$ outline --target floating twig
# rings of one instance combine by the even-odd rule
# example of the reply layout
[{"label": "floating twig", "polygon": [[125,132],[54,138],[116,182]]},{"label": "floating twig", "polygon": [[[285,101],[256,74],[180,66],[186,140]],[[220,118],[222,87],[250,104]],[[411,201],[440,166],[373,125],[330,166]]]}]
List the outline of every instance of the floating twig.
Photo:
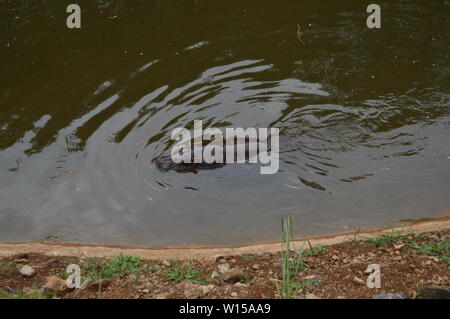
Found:
[{"label": "floating twig", "polygon": [[305,43],[302,38],[301,26],[298,23],[297,25],[297,40],[302,43],[305,44]]}]

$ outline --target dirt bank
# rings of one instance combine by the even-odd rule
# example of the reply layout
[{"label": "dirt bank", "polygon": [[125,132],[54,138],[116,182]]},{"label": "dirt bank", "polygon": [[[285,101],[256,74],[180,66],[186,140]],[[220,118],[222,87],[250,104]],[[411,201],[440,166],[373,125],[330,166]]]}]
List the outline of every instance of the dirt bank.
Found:
[{"label": "dirt bank", "polygon": [[[282,252],[267,252],[279,248],[279,244],[261,245],[234,248],[207,250],[210,254],[200,254],[201,250],[140,250],[113,248],[81,247],[77,254],[76,247],[35,244],[4,245],[2,249],[4,256],[0,258],[0,298],[221,298],[371,298],[375,295],[393,293],[402,298],[423,298],[450,297],[450,228],[437,231],[424,231],[449,224],[441,222],[437,224],[423,223],[404,229],[379,233],[375,236],[366,237],[351,235],[314,240],[314,247],[304,244],[302,249],[290,252],[289,259],[285,259]],[[69,264],[78,264],[81,268],[82,289],[70,290],[64,282],[68,275],[66,271]],[[367,287],[367,266],[375,264],[380,267],[380,288]],[[178,252],[198,252],[199,256],[209,258],[187,258],[187,253],[184,260],[157,258],[157,256],[176,257]],[[116,255],[105,258],[87,258],[86,253],[100,255]],[[143,259],[119,253],[138,254],[156,259]],[[47,255],[31,252],[31,248],[42,249]],[[227,253],[213,258],[217,253]],[[26,253],[21,247],[28,248]],[[66,253],[71,256],[60,256]]]}]

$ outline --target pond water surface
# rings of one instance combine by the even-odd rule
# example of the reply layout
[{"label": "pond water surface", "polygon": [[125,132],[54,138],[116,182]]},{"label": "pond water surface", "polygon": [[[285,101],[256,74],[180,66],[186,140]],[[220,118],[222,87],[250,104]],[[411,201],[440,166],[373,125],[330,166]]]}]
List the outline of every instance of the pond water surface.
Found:
[{"label": "pond water surface", "polygon": [[[448,215],[450,204],[450,1],[378,1],[382,8],[382,29],[367,29],[366,1],[174,1],[81,0],[82,29],[70,30],[65,27],[67,1],[0,0],[0,241],[24,241],[48,239],[76,242],[149,246],[226,245],[280,239],[280,217],[292,216],[297,236],[321,235],[383,225],[393,221]],[[193,173],[162,172],[151,162],[169,150],[172,129],[182,126],[192,127],[193,121],[201,119],[206,127],[280,127],[280,171],[274,175],[260,175],[258,165],[242,164]],[[299,41],[297,24],[302,33]]]}]

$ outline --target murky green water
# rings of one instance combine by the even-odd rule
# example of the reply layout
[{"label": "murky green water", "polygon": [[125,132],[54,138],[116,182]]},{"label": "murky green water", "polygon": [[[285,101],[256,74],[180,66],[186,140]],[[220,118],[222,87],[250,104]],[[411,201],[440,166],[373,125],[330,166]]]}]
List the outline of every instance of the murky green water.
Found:
[{"label": "murky green water", "polygon": [[[49,236],[67,241],[150,246],[165,245],[214,245],[280,239],[280,217],[293,216],[297,236],[340,232],[397,220],[448,215],[450,204],[450,49],[450,1],[378,1],[382,8],[382,29],[373,31],[366,27],[366,1],[169,1],[79,0],[82,10],[82,30],[70,30],[65,27],[67,1],[0,0],[0,241],[40,240]],[[231,165],[194,174],[163,173],[151,161],[166,152],[172,130],[179,126],[190,126],[196,118],[213,127],[277,127],[281,128],[280,171],[275,175],[261,175],[254,165]],[[297,23],[301,26],[303,42],[297,40]]]}]

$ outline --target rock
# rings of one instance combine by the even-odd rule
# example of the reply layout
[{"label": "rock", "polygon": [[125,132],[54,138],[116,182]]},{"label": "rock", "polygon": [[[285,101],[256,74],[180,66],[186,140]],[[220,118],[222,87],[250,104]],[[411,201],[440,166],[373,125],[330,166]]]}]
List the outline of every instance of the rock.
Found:
[{"label": "rock", "polygon": [[151,272],[158,272],[161,268],[161,266],[157,264],[153,264],[150,268]]},{"label": "rock", "polygon": [[355,275],[352,279],[353,282],[357,284],[361,284],[360,285],[364,284],[364,280],[363,280],[356,276]]},{"label": "rock", "polygon": [[424,287],[419,289],[418,294],[418,298],[421,299],[450,299],[450,290],[443,287],[435,286],[431,286],[427,287]]},{"label": "rock", "polygon": [[190,284],[186,284],[184,287],[183,294],[186,299],[196,299],[200,298],[202,292],[200,290],[198,286],[199,285]]},{"label": "rock", "polygon": [[27,277],[31,277],[35,275],[36,273],[36,272],[32,267],[28,265],[23,265],[25,266],[20,267],[19,271],[21,275]]},{"label": "rock", "polygon": [[405,246],[404,244],[395,244],[393,245],[396,250],[398,250]]},{"label": "rock", "polygon": [[24,264],[28,262],[28,259],[16,259],[15,262],[19,264]]},{"label": "rock", "polygon": [[276,278],[270,278],[267,280],[273,284],[277,284],[281,283],[281,280],[280,280]]},{"label": "rock", "polygon": [[215,257],[215,261],[218,262],[226,258],[224,257],[226,256],[220,255],[216,255]]},{"label": "rock", "polygon": [[183,294],[185,298],[190,299],[197,299],[203,297],[208,294],[208,293],[214,289],[213,285],[204,286],[196,284],[191,284],[187,283],[189,284],[183,284],[182,287]]},{"label": "rock", "polygon": [[235,287],[240,288],[247,288],[248,286],[249,285],[239,282],[238,282],[234,284]]},{"label": "rock", "polygon": [[408,298],[400,294],[392,293],[388,293],[386,294],[381,294],[373,296],[372,300],[373,299],[408,299]]},{"label": "rock", "polygon": [[143,288],[142,293],[147,294],[151,293],[150,292],[150,290],[148,289],[144,289]]},{"label": "rock", "polygon": [[218,272],[214,271],[211,273],[211,278],[214,279],[221,277],[220,276],[220,274]]},{"label": "rock", "polygon": [[254,264],[252,267],[252,269],[257,270],[261,267],[260,266],[259,264]]},{"label": "rock", "polygon": [[15,255],[14,258],[16,261],[19,260],[24,260],[28,259],[29,255],[26,253],[20,253],[22,254]]},{"label": "rock", "polygon": [[228,283],[232,283],[233,284],[237,282],[243,281],[246,279],[246,275],[245,274],[242,270],[238,269],[232,269],[224,273],[224,277],[223,280]]},{"label": "rock", "polygon": [[398,256],[391,258],[395,261],[401,261],[402,260],[402,256]]},{"label": "rock", "polygon": [[200,288],[199,288],[201,291],[203,295],[207,295],[209,293],[213,290],[214,290],[215,286],[213,285],[209,285],[205,286],[200,286]]},{"label": "rock", "polygon": [[58,295],[62,295],[65,294],[71,290],[67,285],[66,281],[56,276],[51,276],[47,277],[46,282],[42,288],[43,292],[50,292],[54,293]]},{"label": "rock", "polygon": [[[187,283],[185,284],[181,284],[176,287],[175,287],[174,291],[179,291],[180,289],[183,293],[183,296],[187,299],[196,299],[201,298],[205,296],[214,290],[215,286],[213,285],[205,285],[207,286],[202,285]],[[172,295],[174,295],[173,292]]]},{"label": "rock", "polygon": [[172,266],[171,265],[168,261],[164,260],[162,261],[161,262],[162,266],[168,267]]},{"label": "rock", "polygon": [[238,293],[236,292],[232,292],[231,295],[231,297],[235,298],[238,297]]},{"label": "rock", "polygon": [[439,261],[439,259],[433,256],[428,257],[429,259],[436,263],[440,262]]},{"label": "rock", "polygon": [[330,258],[335,261],[339,260],[339,257],[336,255],[334,255]]},{"label": "rock", "polygon": [[368,252],[367,255],[372,258],[374,258],[378,256],[376,254],[372,252]]},{"label": "rock", "polygon": [[183,291],[184,298],[185,297],[187,299],[196,299],[200,298],[200,293],[198,289],[196,288],[188,288]]},{"label": "rock", "polygon": [[86,289],[92,290],[95,291],[102,291],[106,290],[109,285],[114,281],[110,279],[100,279],[94,281],[88,282],[85,288]]},{"label": "rock", "polygon": [[360,264],[361,262],[362,261],[357,258],[353,258],[351,261],[352,264]]},{"label": "rock", "polygon": [[225,264],[220,264],[218,265],[218,269],[219,273],[223,273],[222,274],[229,271],[230,269],[230,265],[227,263],[223,263]]}]

